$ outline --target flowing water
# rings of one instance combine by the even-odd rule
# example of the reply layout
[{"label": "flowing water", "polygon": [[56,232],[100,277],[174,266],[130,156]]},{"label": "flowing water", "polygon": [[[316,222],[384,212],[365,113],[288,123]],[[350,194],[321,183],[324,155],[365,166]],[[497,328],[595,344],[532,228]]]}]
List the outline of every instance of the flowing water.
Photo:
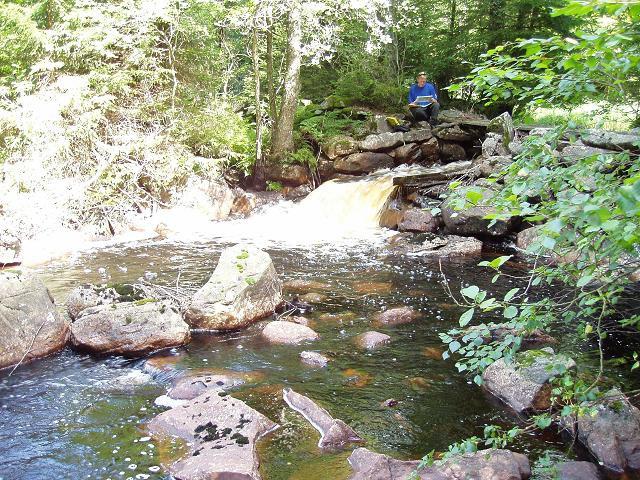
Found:
[{"label": "flowing water", "polygon": [[[441,268],[454,288],[473,283],[504,293],[516,284],[491,285],[491,274],[477,265],[478,259],[441,262],[385,255],[385,233],[371,228],[371,221],[393,189],[388,180],[380,178],[349,186],[334,184],[329,197],[315,193],[299,206],[281,206],[253,219],[216,224],[216,232],[175,240],[112,247],[52,262],[37,269],[61,306],[68,292],[79,283],[132,282],[144,275],[155,275],[158,284],[197,287],[207,281],[223,248],[241,239],[252,240],[268,250],[282,279],[318,280],[329,285],[318,292],[326,297],[307,314],[322,339],[307,346],[271,346],[259,337],[261,323],[242,331],[218,335],[196,335],[188,346],[159,354],[169,373],[157,375],[150,381],[142,372],[144,359],[98,358],[68,350],[17,369],[14,374],[0,373],[0,479],[167,479],[160,466],[180,454],[180,443],[153,443],[145,432],[145,423],[166,408],[153,404],[156,398],[165,393],[174,371],[227,370],[244,373],[248,382],[233,393],[283,426],[260,443],[261,471],[264,479],[346,480],[350,472],[346,460],[350,452],[326,454],[317,449],[318,433],[285,405],[280,396],[284,386],[305,394],[351,425],[366,441],[369,449],[403,458],[418,458],[432,450],[441,451],[453,442],[472,435],[481,436],[484,424],[513,425],[517,420],[441,357],[442,347],[437,334],[454,325],[461,309],[447,296],[439,282]],[[532,462],[547,451],[559,459],[569,455],[563,443],[553,435],[530,435],[518,440],[513,448],[529,455]],[[372,324],[373,315],[383,309],[406,304],[421,312],[423,317],[411,324],[381,328]],[[368,354],[353,347],[353,336],[374,328],[392,336],[392,344]],[[310,349],[322,352],[332,358],[327,369],[312,368],[300,363],[299,352]],[[567,343],[562,347],[591,361],[591,353],[579,344]],[[391,397],[399,404],[390,408],[380,404]],[[359,203],[351,197],[356,189]]]}]

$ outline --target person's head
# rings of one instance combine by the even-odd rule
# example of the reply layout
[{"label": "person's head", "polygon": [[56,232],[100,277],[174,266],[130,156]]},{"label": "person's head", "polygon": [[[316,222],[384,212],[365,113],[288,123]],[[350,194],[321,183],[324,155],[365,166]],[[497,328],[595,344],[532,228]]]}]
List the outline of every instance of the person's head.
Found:
[{"label": "person's head", "polygon": [[419,72],[416,78],[416,82],[418,85],[418,86],[422,88],[426,83],[427,79],[426,74],[425,72]]}]

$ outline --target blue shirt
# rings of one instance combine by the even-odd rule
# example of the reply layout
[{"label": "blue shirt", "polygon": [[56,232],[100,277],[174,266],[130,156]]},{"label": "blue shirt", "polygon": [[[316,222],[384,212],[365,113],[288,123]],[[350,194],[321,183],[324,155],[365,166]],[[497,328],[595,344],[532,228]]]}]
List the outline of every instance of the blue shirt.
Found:
[{"label": "blue shirt", "polygon": [[[421,89],[417,83],[412,84],[409,91],[408,97],[409,103],[413,103],[418,96],[431,96],[437,100],[438,98],[437,90],[433,84],[427,82]],[[424,106],[430,105],[428,102],[420,102],[419,105]]]}]

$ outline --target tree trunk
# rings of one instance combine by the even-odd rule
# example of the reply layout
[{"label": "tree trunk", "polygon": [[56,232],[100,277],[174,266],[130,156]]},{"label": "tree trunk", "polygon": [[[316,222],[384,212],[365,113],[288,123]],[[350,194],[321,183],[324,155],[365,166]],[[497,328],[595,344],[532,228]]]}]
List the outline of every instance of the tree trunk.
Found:
[{"label": "tree trunk", "polygon": [[252,50],[251,48],[255,88],[255,113],[256,135],[255,152],[254,175],[254,186],[258,188],[263,188],[265,181],[265,171],[262,150],[262,135],[263,130],[262,119],[261,93],[260,72],[260,62],[258,50],[258,30],[257,23],[254,18],[252,33]]},{"label": "tree trunk", "polygon": [[449,38],[454,39],[456,35],[457,5],[457,0],[450,0],[450,5],[449,28]]},{"label": "tree trunk", "polygon": [[297,2],[294,2],[288,14],[287,65],[284,82],[284,90],[279,115],[273,129],[271,151],[271,157],[275,160],[283,158],[286,154],[294,150],[293,133],[294,118],[297,105],[300,87],[301,47],[301,16],[300,7]]},{"label": "tree trunk", "polygon": [[277,123],[277,108],[276,95],[274,83],[273,58],[273,30],[274,26],[272,20],[270,19],[266,34],[267,36],[267,63],[266,67],[267,71],[267,86],[269,101],[269,113],[273,123]]}]

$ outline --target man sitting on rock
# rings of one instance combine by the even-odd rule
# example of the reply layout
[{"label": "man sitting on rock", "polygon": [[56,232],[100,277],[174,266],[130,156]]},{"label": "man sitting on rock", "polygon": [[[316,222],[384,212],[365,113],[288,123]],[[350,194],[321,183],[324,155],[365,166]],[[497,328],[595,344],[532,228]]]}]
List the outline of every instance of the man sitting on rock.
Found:
[{"label": "man sitting on rock", "polygon": [[426,76],[425,72],[421,72],[417,75],[416,82],[411,85],[408,96],[410,112],[413,118],[414,122],[426,121],[432,126],[436,126],[440,107],[438,100],[438,94],[436,88],[433,84],[426,81]]}]

